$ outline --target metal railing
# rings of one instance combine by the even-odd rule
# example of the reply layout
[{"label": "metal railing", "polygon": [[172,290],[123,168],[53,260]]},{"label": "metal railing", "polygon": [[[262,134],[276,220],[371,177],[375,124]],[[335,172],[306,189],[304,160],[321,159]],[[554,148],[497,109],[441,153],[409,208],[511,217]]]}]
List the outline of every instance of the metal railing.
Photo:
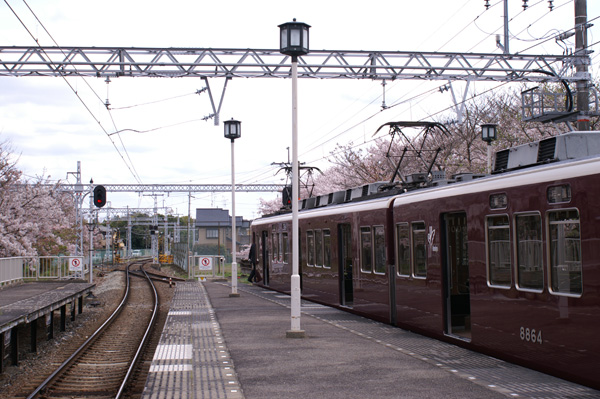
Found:
[{"label": "metal railing", "polygon": [[38,257],[22,257],[0,258],[0,286],[28,280],[74,279],[82,279],[89,270],[84,258],[68,256],[42,256]]},{"label": "metal railing", "polygon": [[189,263],[192,267],[191,272],[191,278],[198,278],[202,280],[206,278],[214,278],[218,277],[223,278],[225,277],[224,257],[219,255],[194,255],[189,257]]}]

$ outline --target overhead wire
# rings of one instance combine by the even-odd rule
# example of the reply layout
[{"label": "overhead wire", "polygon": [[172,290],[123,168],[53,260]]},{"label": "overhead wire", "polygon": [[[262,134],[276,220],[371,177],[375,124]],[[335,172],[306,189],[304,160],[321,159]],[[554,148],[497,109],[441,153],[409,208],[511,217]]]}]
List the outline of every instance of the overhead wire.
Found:
[{"label": "overhead wire", "polygon": [[[46,33],[54,43],[61,51],[66,58],[66,54],[62,50],[56,41],[36,14],[29,5],[26,0],[22,0],[34,17],[42,27]],[[134,178],[141,184],[141,179],[134,165],[124,144],[121,137],[119,136],[120,141],[123,149],[131,166],[130,170],[132,173]],[[82,78],[84,82],[88,87],[91,91],[97,97],[100,102],[102,102],[100,97],[85,78]],[[109,138],[115,148],[127,166],[127,163],[118,149],[110,137]],[[117,130],[115,122],[109,109],[109,115],[115,129]],[[103,130],[107,133],[105,129],[101,125],[101,124],[94,115],[94,118],[100,125]],[[39,43],[36,39],[36,42],[39,47]],[[83,101],[81,97],[78,96],[82,102]],[[75,71],[77,68],[74,65]]]},{"label": "overhead wire", "polygon": [[188,93],[180,95],[170,97],[158,100],[151,101],[143,103],[126,106],[120,107],[110,107],[111,110],[120,110],[129,109],[137,107],[149,105],[167,101],[175,99],[181,98],[192,95],[198,94],[198,92],[193,92],[195,93]]},{"label": "overhead wire", "polygon": [[[325,138],[330,136],[335,130],[339,128],[350,120],[358,115],[358,113],[363,111],[377,101],[382,98],[381,94],[374,98],[365,106],[353,115],[353,117],[341,122],[335,127],[331,129],[328,133],[321,135],[319,140],[310,145],[309,149],[305,150],[304,153],[310,152],[316,149],[338,137],[342,134],[349,131],[364,122],[364,120],[350,127],[335,135],[334,137],[325,139]],[[461,12],[468,4],[470,0],[466,0],[461,7],[456,8],[453,16]],[[388,91],[389,92],[399,85],[400,81],[396,79],[390,87]],[[451,21],[453,18],[447,18],[444,23],[439,26],[436,32]],[[473,22],[471,21],[464,26],[454,37],[458,36],[461,33]],[[422,84],[414,88],[409,92],[404,94],[404,96],[408,95],[419,89],[422,85]],[[479,18],[486,11],[482,11],[475,19]],[[435,32],[421,42],[426,42]],[[423,46],[420,44],[419,48]]]},{"label": "overhead wire", "polygon": [[[133,164],[131,166],[128,164],[113,140],[110,137],[108,133],[101,123],[77,91],[66,78],[63,74],[59,75],[73,92],[88,112],[108,137],[116,151],[122,159],[129,170],[132,174],[136,181],[141,182],[141,180],[137,174],[132,168]],[[51,64],[54,65],[53,61],[40,44],[38,40],[29,29],[13,8],[8,2],[8,0],[4,0],[5,3],[14,15],[41,50]],[[41,26],[55,44],[60,47],[28,4],[25,0],[23,0],[24,3]],[[99,98],[96,92],[92,89],[98,98]],[[123,147],[126,153],[127,153],[126,148]]]},{"label": "overhead wire", "polygon": [[[340,123],[326,134],[321,136],[323,138],[308,147],[309,148],[302,153],[305,154],[309,153],[329,142],[354,129],[379,114],[381,113],[378,112],[365,118],[331,137],[329,137],[333,132],[344,124],[348,122],[349,119]],[[443,47],[466,29],[478,18],[488,10],[484,10],[472,21],[468,23],[462,28],[448,41],[439,48]],[[354,114],[353,118],[357,116],[358,112],[362,112],[383,96],[379,94],[360,110]],[[403,97],[416,91],[426,83],[424,83],[412,89],[409,93],[404,93]],[[468,0],[464,4],[455,11],[454,15],[460,12],[469,2]],[[438,90],[437,86],[436,88],[427,90],[424,93],[431,93]],[[399,80],[396,80],[388,92],[399,84]],[[444,24],[442,24],[438,30],[443,26],[451,21],[449,17]],[[422,93],[410,98],[412,99],[420,97],[423,93]],[[423,42],[425,42],[430,38],[426,38]],[[391,105],[386,108],[393,108]],[[397,102],[402,99],[397,99],[396,102]],[[327,157],[321,157],[322,160]],[[322,140],[325,136],[327,139]],[[496,3],[497,4],[501,2],[501,0]],[[400,103],[404,103],[407,101],[403,101]]]},{"label": "overhead wire", "polygon": [[[458,105],[460,105],[468,101],[471,101],[477,97],[510,83],[511,82],[505,82],[486,90],[483,92],[475,95],[458,103],[428,115],[427,118],[429,118],[449,110]],[[366,118],[354,125],[350,128],[343,131],[332,138],[336,138],[370,119],[375,115],[381,113],[377,111],[377,113]],[[519,34],[526,30],[534,24],[538,22],[543,18],[548,15],[550,11],[549,11],[539,18],[522,31]],[[374,138],[370,140],[351,147],[352,148],[356,148],[364,145],[374,141],[378,138]],[[555,6],[555,10],[568,4],[572,0],[569,0],[561,5]],[[548,37],[545,41],[554,39],[561,33]],[[542,44],[543,42],[529,47],[528,50]],[[480,44],[487,39],[484,39],[471,48],[471,49],[475,47]],[[322,157],[313,161],[314,162],[321,160],[326,157]],[[515,18],[523,12],[521,12],[513,17],[511,20]],[[532,5],[533,6],[539,4],[544,1],[543,0],[533,5]],[[595,46],[598,43],[595,43],[587,47]],[[465,30],[463,27],[459,33]],[[492,33],[487,35],[490,36],[496,33]],[[478,17],[473,20],[474,23]],[[503,26],[500,26],[495,32]],[[331,139],[325,142],[324,144],[329,141],[331,141]],[[330,153],[335,155],[335,152]],[[311,150],[315,148],[316,147],[312,147]],[[457,35],[453,36],[454,39]]]}]

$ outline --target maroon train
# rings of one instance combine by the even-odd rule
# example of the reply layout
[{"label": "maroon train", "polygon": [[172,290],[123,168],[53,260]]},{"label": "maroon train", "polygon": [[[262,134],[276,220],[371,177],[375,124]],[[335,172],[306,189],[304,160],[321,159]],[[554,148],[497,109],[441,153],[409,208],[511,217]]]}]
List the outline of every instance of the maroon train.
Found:
[{"label": "maroon train", "polygon": [[[600,173],[600,132],[573,132],[496,153],[493,174],[482,176],[463,174],[445,180],[443,174],[431,176],[417,174],[407,177],[399,187],[382,191],[384,184],[373,184],[302,201],[299,214],[300,242],[300,272],[303,297],[456,344],[570,380],[600,389]],[[264,287],[289,292],[291,268],[291,212],[256,219],[251,226],[252,240],[257,246]]]}]

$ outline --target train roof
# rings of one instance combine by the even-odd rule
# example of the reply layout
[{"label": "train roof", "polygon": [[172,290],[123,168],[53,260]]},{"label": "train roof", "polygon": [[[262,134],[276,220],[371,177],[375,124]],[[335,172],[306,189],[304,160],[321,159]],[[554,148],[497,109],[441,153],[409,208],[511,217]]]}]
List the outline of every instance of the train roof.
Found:
[{"label": "train roof", "polygon": [[[583,176],[600,173],[600,131],[571,132],[496,152],[492,175],[465,173],[461,173],[446,179],[444,173],[434,172],[430,175],[419,173],[408,176],[405,182],[397,183],[379,182],[306,199],[299,201],[299,218],[321,216],[340,212],[340,206],[347,212],[362,211],[389,207],[392,201],[397,205],[476,192],[490,191],[526,185],[535,182],[555,181],[576,176]],[[252,224],[261,224],[261,220],[268,219],[269,223],[288,220],[291,216],[291,210],[285,210],[274,215],[267,215],[260,219],[256,219]]]}]

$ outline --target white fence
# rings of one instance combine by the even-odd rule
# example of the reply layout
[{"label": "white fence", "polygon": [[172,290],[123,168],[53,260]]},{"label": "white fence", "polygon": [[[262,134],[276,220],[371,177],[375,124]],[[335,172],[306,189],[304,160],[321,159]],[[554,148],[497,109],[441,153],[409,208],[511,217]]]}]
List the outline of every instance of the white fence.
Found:
[{"label": "white fence", "polygon": [[189,257],[189,264],[192,265],[191,273],[191,277],[195,278],[204,279],[209,277],[213,278],[218,277],[224,278],[225,273],[224,262],[225,258],[223,256],[213,255],[194,255]]},{"label": "white fence", "polygon": [[25,258],[19,257],[12,257],[10,258],[0,258],[0,286],[14,283],[18,282],[23,281],[23,266]]},{"label": "white fence", "polygon": [[45,256],[41,257],[22,257],[0,258],[0,286],[28,280],[67,279],[83,278],[88,269],[82,258],[78,257]]}]

